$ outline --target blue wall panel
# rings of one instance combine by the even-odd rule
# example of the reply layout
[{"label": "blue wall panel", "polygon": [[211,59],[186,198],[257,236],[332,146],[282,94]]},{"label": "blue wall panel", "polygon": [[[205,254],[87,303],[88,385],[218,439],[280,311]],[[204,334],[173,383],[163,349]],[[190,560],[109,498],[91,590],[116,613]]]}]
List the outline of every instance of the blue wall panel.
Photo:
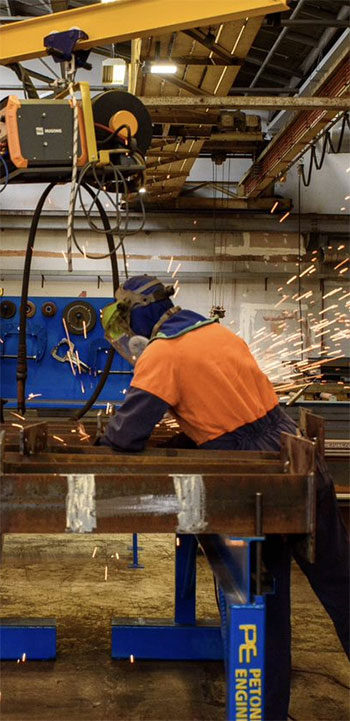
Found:
[{"label": "blue wall panel", "polygon": [[[35,302],[36,314],[27,320],[27,356],[36,355],[37,359],[27,359],[28,373],[26,388],[26,395],[33,393],[42,395],[28,402],[28,407],[39,407],[46,406],[55,408],[82,407],[95,388],[99,379],[98,371],[103,369],[106,361],[109,345],[104,338],[104,332],[100,322],[100,309],[112,300],[108,298],[36,297],[30,296],[29,300]],[[96,326],[88,333],[86,340],[83,336],[71,334],[70,338],[79,354],[80,359],[93,368],[90,374],[73,375],[69,363],[63,363],[56,360],[51,356],[51,351],[65,335],[62,319],[63,310],[71,301],[85,300],[95,308],[97,316]],[[7,296],[0,299],[13,301],[17,308],[15,316],[8,320],[0,319],[0,371],[1,397],[10,400],[7,407],[16,405],[16,359],[3,357],[8,354],[17,356],[20,298]],[[107,401],[121,403],[132,378],[132,367],[116,353],[113,362],[112,371],[95,407],[104,407]],[[50,300],[57,305],[57,314],[52,317],[45,317],[42,312],[43,303]],[[66,348],[62,347],[60,354],[64,354]]]}]

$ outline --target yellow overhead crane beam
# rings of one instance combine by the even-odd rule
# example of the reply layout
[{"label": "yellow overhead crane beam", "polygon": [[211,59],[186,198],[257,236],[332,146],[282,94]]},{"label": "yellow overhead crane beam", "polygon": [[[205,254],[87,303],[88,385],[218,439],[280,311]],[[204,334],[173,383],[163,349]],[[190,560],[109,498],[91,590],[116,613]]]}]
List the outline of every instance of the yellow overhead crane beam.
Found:
[{"label": "yellow overhead crane beam", "polygon": [[151,35],[156,35],[201,26],[208,26],[288,10],[288,0],[113,0],[115,1],[80,7],[75,9],[42,16],[2,26],[0,44],[0,64],[7,64],[47,55],[42,39],[54,31],[62,32],[77,26],[88,35],[88,40],[78,42],[77,49],[89,49],[94,47]]}]

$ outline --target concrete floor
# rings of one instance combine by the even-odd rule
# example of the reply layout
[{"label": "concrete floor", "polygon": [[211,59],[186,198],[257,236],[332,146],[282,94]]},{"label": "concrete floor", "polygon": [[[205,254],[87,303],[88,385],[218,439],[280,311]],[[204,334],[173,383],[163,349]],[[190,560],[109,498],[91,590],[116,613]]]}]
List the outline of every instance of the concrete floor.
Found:
[{"label": "concrete floor", "polygon": [[[1,572],[2,589],[1,616],[31,616],[56,617],[58,626],[58,656],[55,662],[1,663],[1,682],[2,694],[0,721],[155,721],[225,721],[225,686],[222,663],[129,662],[117,662],[110,659],[110,621],[112,616],[171,617],[173,610],[173,536],[157,535],[141,536],[143,570],[128,569],[130,536],[13,536],[6,537]],[[349,667],[331,623],[299,570],[293,569],[293,670],[290,718],[296,721],[349,721]],[[211,572],[204,558],[198,558],[198,617],[217,617]],[[108,565],[108,576],[105,582],[105,565]],[[91,556],[96,545],[97,551],[95,558]],[[121,558],[111,557],[116,551]]]}]

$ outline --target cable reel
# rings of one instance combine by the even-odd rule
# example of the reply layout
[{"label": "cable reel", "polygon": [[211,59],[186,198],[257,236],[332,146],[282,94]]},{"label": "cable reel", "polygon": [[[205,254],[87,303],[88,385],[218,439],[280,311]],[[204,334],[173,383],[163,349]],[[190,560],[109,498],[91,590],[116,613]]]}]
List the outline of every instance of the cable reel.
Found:
[{"label": "cable reel", "polygon": [[145,154],[150,146],[152,135],[152,122],[149,112],[139,99],[130,93],[113,89],[101,93],[92,99],[92,106],[96,137],[99,148],[112,149],[118,146],[125,147],[125,141],[129,142],[133,138],[135,149]]}]

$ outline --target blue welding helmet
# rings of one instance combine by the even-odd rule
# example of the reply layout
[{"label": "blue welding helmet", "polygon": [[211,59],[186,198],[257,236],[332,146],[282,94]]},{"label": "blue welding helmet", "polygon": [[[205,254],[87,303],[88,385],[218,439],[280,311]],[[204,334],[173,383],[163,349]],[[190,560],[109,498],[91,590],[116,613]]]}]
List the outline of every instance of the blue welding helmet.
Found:
[{"label": "blue welding helmet", "polygon": [[133,364],[146,346],[161,318],[173,305],[169,298],[174,292],[173,286],[165,286],[156,278],[145,275],[131,278],[118,288],[115,294],[116,301],[105,307],[101,313],[101,322],[104,328],[106,338],[121,355]]}]

